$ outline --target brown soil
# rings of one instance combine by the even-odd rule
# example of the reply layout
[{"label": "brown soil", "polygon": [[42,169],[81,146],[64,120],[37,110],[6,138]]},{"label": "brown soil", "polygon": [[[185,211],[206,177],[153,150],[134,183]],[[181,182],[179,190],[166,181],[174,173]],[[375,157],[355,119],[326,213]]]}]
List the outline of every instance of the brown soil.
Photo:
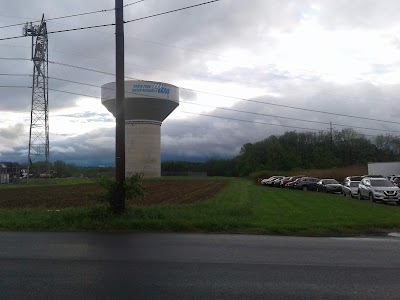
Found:
[{"label": "brown soil", "polygon": [[[91,199],[89,195],[101,192],[102,190],[99,186],[92,184],[86,185],[54,186],[9,189],[0,189],[0,208],[12,209],[15,208],[31,208],[38,207],[55,209],[59,208],[91,206],[99,203],[95,200]],[[224,182],[200,181],[149,181],[143,183],[145,191],[145,197],[131,200],[127,204],[134,204],[144,206],[159,204],[186,204],[208,199],[222,189],[227,184]]]}]

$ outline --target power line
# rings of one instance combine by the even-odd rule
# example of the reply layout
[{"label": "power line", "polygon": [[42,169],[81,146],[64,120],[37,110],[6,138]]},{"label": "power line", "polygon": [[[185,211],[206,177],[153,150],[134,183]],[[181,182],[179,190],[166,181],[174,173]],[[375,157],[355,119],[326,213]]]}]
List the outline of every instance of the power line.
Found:
[{"label": "power line", "polygon": [[[184,111],[180,111],[183,113],[194,115],[203,116],[221,119],[236,121],[249,123],[260,124],[275,126],[285,127],[308,130],[322,132],[327,130],[322,130],[316,129],[306,128],[291,126],[287,125],[273,124],[256,121],[239,119],[226,117],[212,115],[200,113],[196,113]],[[361,133],[361,135],[366,136],[375,137],[379,137],[376,135],[372,135]]]},{"label": "power line", "polygon": [[[182,103],[200,106],[213,108],[218,109],[235,112],[251,114],[255,115],[264,116],[282,119],[298,121],[306,122],[311,123],[327,125],[331,123],[330,122],[326,122],[309,120],[294,118],[269,114],[254,112],[252,112],[240,110],[228,108],[202,104],[185,101],[180,100],[179,102]],[[330,124],[343,127],[362,129],[387,132],[400,133],[400,131],[389,130],[387,129],[381,129],[365,127],[349,125],[332,123]]]},{"label": "power line", "polygon": [[67,32],[83,30],[94,28],[105,27],[109,26],[113,26],[116,24],[114,23],[110,23],[108,24],[94,25],[92,26],[80,27],[68,29],[53,31],[49,31],[48,34],[58,33]]},{"label": "power line", "polygon": [[31,59],[23,58],[10,58],[0,57],[0,60],[8,60],[15,61],[13,60],[17,61],[19,60],[22,61],[31,61]]},{"label": "power line", "polygon": [[[317,121],[307,120],[289,117],[273,115],[264,113],[252,112],[234,109],[196,103],[185,101],[180,100],[180,103],[190,104],[200,106],[207,107],[229,111],[250,114],[277,118],[305,122],[325,125],[330,123],[328,122]],[[360,129],[384,132],[400,133],[399,131],[390,130],[386,129],[381,129],[366,127],[357,126],[341,124],[332,123],[334,125],[343,127]],[[53,77],[49,77],[50,79],[67,82],[88,86],[99,88],[101,88],[101,86],[76,81]],[[88,97],[98,99],[102,99],[99,97],[71,92],[61,90],[51,89],[50,90],[76,95]],[[146,95],[138,93],[132,92],[128,93],[136,95],[141,95],[145,96]],[[115,88],[107,88],[110,90],[115,90]]]},{"label": "power line", "polygon": [[30,86],[23,86],[7,85],[1,85],[0,88],[33,88]]},{"label": "power line", "polygon": [[72,92],[61,90],[49,88],[49,90],[59,92],[75,95],[76,95],[92,98],[99,99],[99,97],[88,95]]},{"label": "power line", "polygon": [[115,76],[115,73],[113,73],[97,70],[89,68],[77,66],[69,64],[63,63],[52,61],[48,61],[49,63],[66,67],[69,67],[83,70],[98,73],[108,75]]},{"label": "power line", "polygon": [[[129,65],[133,65],[138,66],[144,68],[161,70],[161,71],[179,74],[183,74],[202,78],[207,78],[221,80],[226,81],[243,84],[250,85],[256,85],[249,82],[238,81],[236,80],[227,78],[213,77],[205,75],[201,75],[197,74],[182,72],[173,71],[160,68],[141,65],[132,63],[128,63]],[[61,51],[54,51],[53,49],[53,52],[65,53],[66,54],[71,54],[82,57],[85,57],[98,60],[108,60],[112,61],[112,60],[105,58],[88,56],[83,54],[77,53],[69,53]],[[319,95],[331,95],[336,96],[334,93],[320,92]],[[353,96],[351,97],[345,97],[348,99],[360,99],[365,100],[364,98],[360,97]],[[301,89],[297,88],[296,89],[292,89],[290,90],[295,90],[308,91],[305,89]],[[17,47],[23,47],[21,46],[8,45],[6,46]],[[267,73],[276,74],[273,72],[269,72]],[[374,100],[370,100],[368,101],[372,101],[376,102]],[[381,98],[383,100],[387,98]],[[107,32],[103,32],[101,33],[105,33]],[[24,48],[28,48],[30,47],[26,47]]]},{"label": "power line", "polygon": [[[181,89],[199,93],[212,95],[242,101],[274,106],[288,108],[298,110],[318,113],[332,115],[345,117],[365,120],[381,122],[389,123],[394,124],[400,124],[400,122],[371,118],[364,117],[345,114],[336,113],[324,111],[309,109],[298,107],[262,101],[257,100],[238,97],[231,96],[215,93],[199,90],[177,86]],[[89,71],[115,76],[115,74],[96,70],[67,64],[49,61],[49,63],[52,63],[73,68],[83,69]],[[136,78],[125,76],[125,78],[136,80],[141,80]]]},{"label": "power line", "polygon": [[[323,131],[318,129],[300,127],[296,126],[284,125],[269,123],[254,121],[244,120],[240,119],[223,117],[208,115],[204,114],[200,114],[188,112],[183,112],[185,113],[198,114],[196,115],[208,116],[217,118],[221,118],[229,120],[239,121],[252,123],[268,125],[275,126],[286,127],[291,128],[308,130],[317,131]],[[78,95],[92,98],[101,99],[100,97],[93,96],[76,93],[60,90],[52,89],[48,89],[50,90],[64,93]]]},{"label": "power line", "polygon": [[230,96],[216,93],[193,89],[188,88],[180,87],[182,89],[195,92],[217,96],[234,99],[239,101],[243,101],[257,103],[261,104],[274,106],[287,108],[304,111],[326,114],[345,117],[373,121],[383,122],[395,124],[400,124],[400,122],[370,118],[358,116],[343,114],[324,111],[309,109],[298,107],[268,102],[256,100],[237,97]]},{"label": "power line", "polygon": [[[168,11],[143,17],[126,21],[123,23],[128,23],[141,20],[155,17],[175,12],[200,6],[208,4],[215,2],[222,1],[220,0],[213,0],[211,1],[210,1],[194,5],[181,8]],[[113,26],[116,24],[114,23],[110,23],[108,24],[94,25],[90,26],[80,27],[61,30],[47,32],[47,34],[51,34],[58,33],[76,31],[89,29],[102,27]],[[19,36],[17,36],[2,38],[0,38],[0,41],[21,38],[26,37],[23,35]]]},{"label": "power line", "polygon": [[0,73],[0,76],[32,76],[28,74],[14,74]]},{"label": "power line", "polygon": [[128,23],[137,21],[154,17],[169,14],[175,12],[184,10],[192,8],[210,4],[212,3],[222,1],[220,0],[213,0],[211,1],[205,2],[194,5],[189,6],[181,8],[168,11],[160,13],[134,19],[126,21],[123,23]]},{"label": "power line", "polygon": [[[262,113],[245,111],[229,108],[215,106],[203,104],[180,100],[180,104],[181,103],[218,109],[235,112],[244,113],[262,116],[272,117],[282,119],[298,121],[325,125],[331,123],[329,122],[315,121],[289,117],[275,115]],[[384,129],[379,129],[375,128],[365,127],[343,124],[332,123],[332,125],[343,127],[351,128],[368,130],[384,132],[400,133],[399,131]],[[72,83],[77,84],[99,88],[102,86],[86,83],[54,77],[48,77],[50,79]],[[70,94],[82,96],[91,98],[100,99],[100,97],[93,96],[85,94],[76,93],[62,90],[52,89],[48,89],[50,90]],[[0,74],[1,75],[30,76],[32,75],[24,74]],[[24,86],[0,86],[1,87],[26,87]],[[134,94],[141,95],[141,94],[131,92]],[[32,87],[27,86],[28,89]],[[115,90],[110,88],[108,89]]]},{"label": "power line", "polygon": [[[51,21],[55,20],[68,18],[81,16],[93,14],[102,13],[112,11],[116,9],[114,8],[108,8],[110,9],[105,9],[87,12],[74,14],[70,15],[63,16],[46,19],[46,21]],[[0,26],[0,29],[18,26],[24,25],[28,22],[23,22],[25,23],[20,23],[8,25]],[[122,7],[125,7],[130,6],[144,1],[145,0],[141,0],[131,3],[127,4]],[[41,22],[41,20],[37,20],[35,21],[30,22],[33,23]]]},{"label": "power line", "polygon": [[145,0],[141,0],[139,1],[135,1],[137,2],[129,3],[122,6],[125,7],[133,5],[144,1]]}]

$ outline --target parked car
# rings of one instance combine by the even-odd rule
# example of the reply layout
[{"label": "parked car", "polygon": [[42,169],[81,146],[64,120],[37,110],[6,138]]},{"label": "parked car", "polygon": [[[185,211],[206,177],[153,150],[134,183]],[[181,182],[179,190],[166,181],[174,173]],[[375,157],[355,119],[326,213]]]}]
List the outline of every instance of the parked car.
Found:
[{"label": "parked car", "polygon": [[342,191],[342,186],[339,182],[334,179],[321,179],[317,184],[317,190],[318,192],[335,193],[341,193]]},{"label": "parked car", "polygon": [[296,189],[307,190],[316,190],[317,186],[317,184],[320,180],[319,178],[313,177],[304,177],[297,179],[294,185],[295,190]]},{"label": "parked car", "polygon": [[284,178],[286,177],[279,178],[278,176],[278,178],[273,181],[272,180],[271,186],[274,187],[279,187],[280,183],[280,181]]},{"label": "parked car", "polygon": [[274,179],[266,183],[268,184],[265,185],[273,187],[277,186],[282,178],[284,178],[284,176],[279,176]]},{"label": "parked car", "polygon": [[400,187],[400,176],[395,178],[394,177],[393,182],[396,186]]},{"label": "parked car", "polygon": [[358,186],[360,182],[361,181],[345,181],[342,186],[342,192],[345,197],[348,196],[352,197],[357,197],[358,193]]},{"label": "parked car", "polygon": [[307,177],[304,175],[299,175],[291,177],[291,179],[285,184],[285,188],[289,188],[293,189],[296,182],[297,181],[301,178],[303,177]]},{"label": "parked car", "polygon": [[370,175],[363,175],[362,178],[367,178],[365,177],[374,178],[387,178],[382,175],[372,174]]},{"label": "parked car", "polygon": [[345,178],[344,181],[344,182],[351,181],[360,181],[366,176],[349,176]]},{"label": "parked car", "polygon": [[398,203],[400,199],[400,187],[396,186],[386,178],[374,178],[366,177],[359,183],[358,192],[358,197],[361,201],[361,199],[368,199],[373,202],[380,201],[388,202],[389,201],[394,201]]},{"label": "parked car", "polygon": [[283,188],[285,187],[285,184],[293,177],[286,177],[282,178],[279,182],[277,186]]},{"label": "parked car", "polygon": [[261,182],[262,185],[271,185],[271,181],[272,182],[277,179],[279,178],[280,179],[284,177],[285,176],[272,176],[266,179],[263,179]]},{"label": "parked car", "polygon": [[399,177],[400,177],[400,175],[391,175],[386,177],[391,181],[394,182],[395,179]]}]

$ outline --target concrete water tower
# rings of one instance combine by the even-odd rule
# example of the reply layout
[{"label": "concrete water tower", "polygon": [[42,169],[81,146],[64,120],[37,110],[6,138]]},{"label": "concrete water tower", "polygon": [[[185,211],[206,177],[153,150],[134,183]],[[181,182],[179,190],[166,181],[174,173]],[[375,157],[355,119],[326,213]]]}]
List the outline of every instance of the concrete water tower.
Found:
[{"label": "concrete water tower", "polygon": [[[143,173],[145,177],[161,177],[161,125],[163,121],[179,104],[179,91],[177,87],[166,83],[147,81],[125,81],[125,97],[124,101],[125,117],[125,134],[126,176],[130,173]],[[101,100],[103,105],[115,116],[116,89],[115,81],[101,86]]]}]

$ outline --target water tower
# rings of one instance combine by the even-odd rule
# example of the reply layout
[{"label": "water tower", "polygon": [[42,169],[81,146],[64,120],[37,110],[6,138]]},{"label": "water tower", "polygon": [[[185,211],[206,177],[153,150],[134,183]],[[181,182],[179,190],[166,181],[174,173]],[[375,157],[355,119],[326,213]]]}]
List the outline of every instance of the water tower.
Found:
[{"label": "water tower", "polygon": [[[161,125],[163,121],[179,104],[179,91],[177,87],[166,83],[147,81],[125,81],[125,97],[124,101],[125,117],[125,132],[126,176],[130,173],[143,173],[145,177],[161,177],[161,160],[160,155],[161,151]],[[116,87],[115,81],[101,86],[101,102],[115,117]]]}]

